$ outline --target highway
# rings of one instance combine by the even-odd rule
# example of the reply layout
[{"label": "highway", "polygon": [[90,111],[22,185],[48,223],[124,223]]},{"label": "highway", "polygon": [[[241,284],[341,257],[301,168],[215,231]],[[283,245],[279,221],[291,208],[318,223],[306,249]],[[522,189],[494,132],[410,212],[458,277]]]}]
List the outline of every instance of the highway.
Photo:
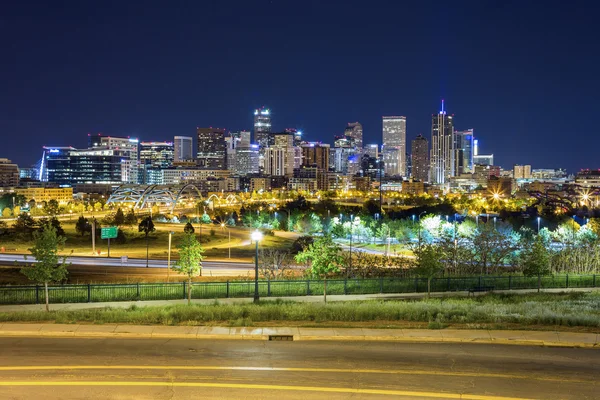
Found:
[{"label": "highway", "polygon": [[283,341],[156,339],[0,338],[0,398],[5,399],[197,399],[357,399],[382,399],[386,398],[419,399],[519,400],[524,399],[596,399],[600,397],[596,381],[600,373],[600,350],[471,344],[418,344],[375,342],[291,342]]},{"label": "highway", "polygon": [[[106,274],[105,267],[111,267],[119,268],[113,272],[118,273],[118,269],[131,268],[146,268],[146,259],[130,259],[99,257],[67,257],[67,262],[74,266],[91,267],[86,270],[93,273],[94,267],[102,268],[102,274]],[[203,261],[203,275],[222,276],[232,276],[245,275],[254,269],[254,263],[249,263],[218,261]],[[24,263],[31,263],[36,261],[30,256],[26,257],[21,254],[0,254],[0,265],[13,265],[15,262],[19,264]],[[156,260],[150,259],[148,265],[149,269],[167,269],[167,260]],[[145,273],[138,270],[141,274],[150,275],[163,274],[166,272],[153,270],[155,271]]]}]

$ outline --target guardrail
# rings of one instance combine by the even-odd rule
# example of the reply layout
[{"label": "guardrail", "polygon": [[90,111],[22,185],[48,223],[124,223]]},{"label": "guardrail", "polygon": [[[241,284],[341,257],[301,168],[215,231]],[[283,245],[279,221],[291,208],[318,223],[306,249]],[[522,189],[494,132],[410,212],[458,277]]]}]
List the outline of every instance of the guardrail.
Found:
[{"label": "guardrail", "polygon": [[[187,282],[171,283],[104,284],[60,285],[49,286],[49,303],[76,303],[122,301],[187,299]],[[333,295],[370,294],[385,293],[422,293],[427,291],[427,280],[420,278],[377,278],[375,279],[337,279],[327,280],[327,293]],[[536,289],[538,285],[538,277],[510,276],[480,276],[476,277],[458,277],[434,278],[431,283],[431,292],[447,292],[466,291],[475,287],[493,287],[498,290]],[[226,282],[200,282],[192,284],[192,299],[207,299],[252,297],[254,293],[254,281],[228,281]],[[278,297],[319,295],[323,293],[323,280],[303,280],[259,281],[259,293],[261,297]],[[0,304],[38,304],[44,302],[44,286],[37,285],[0,287]],[[595,275],[559,275],[541,277],[541,288],[591,288],[600,287],[600,279]]]}]

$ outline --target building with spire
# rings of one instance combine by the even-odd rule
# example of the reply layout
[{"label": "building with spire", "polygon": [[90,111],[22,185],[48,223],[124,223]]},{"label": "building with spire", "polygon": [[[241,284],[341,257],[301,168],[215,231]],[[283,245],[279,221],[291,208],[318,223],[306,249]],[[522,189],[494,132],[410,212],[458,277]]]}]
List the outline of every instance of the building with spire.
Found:
[{"label": "building with spire", "polygon": [[444,100],[442,100],[441,109],[437,114],[432,115],[431,143],[430,162],[430,179],[433,184],[442,185],[447,185],[449,182],[449,178],[456,175],[455,164],[455,155],[456,147],[454,131],[454,123],[452,115],[448,115],[444,107]]}]

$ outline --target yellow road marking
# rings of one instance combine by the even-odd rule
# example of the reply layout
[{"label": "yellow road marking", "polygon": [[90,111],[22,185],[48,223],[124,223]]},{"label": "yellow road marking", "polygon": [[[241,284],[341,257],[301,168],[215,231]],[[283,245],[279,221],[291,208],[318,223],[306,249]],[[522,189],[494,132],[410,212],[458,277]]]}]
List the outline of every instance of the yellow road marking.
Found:
[{"label": "yellow road marking", "polygon": [[370,389],[339,388],[304,386],[272,385],[254,384],[212,383],[180,382],[147,382],[139,381],[121,382],[117,381],[113,382],[107,381],[82,381],[66,382],[52,381],[44,382],[38,381],[26,382],[22,381],[16,382],[11,382],[1,381],[0,387],[5,386],[134,386],[171,387],[194,387],[213,388],[271,390],[292,391],[326,392],[360,394],[373,394],[393,396],[452,399],[477,400],[534,400],[532,399],[520,398],[496,396],[450,393],[422,392],[414,391]]},{"label": "yellow road marking", "polygon": [[566,379],[558,377],[549,377],[521,374],[508,374],[476,372],[439,371],[427,370],[394,370],[360,369],[321,368],[285,367],[255,367],[233,366],[157,366],[129,365],[85,366],[76,365],[72,366],[0,366],[0,371],[22,371],[65,370],[123,370],[127,369],[134,370],[197,370],[201,371],[212,370],[243,371],[289,372],[307,372],[342,373],[385,374],[408,375],[424,375],[441,376],[464,377],[475,377],[509,379],[530,379],[542,381],[549,381],[565,383],[593,383],[594,381],[575,379]]}]

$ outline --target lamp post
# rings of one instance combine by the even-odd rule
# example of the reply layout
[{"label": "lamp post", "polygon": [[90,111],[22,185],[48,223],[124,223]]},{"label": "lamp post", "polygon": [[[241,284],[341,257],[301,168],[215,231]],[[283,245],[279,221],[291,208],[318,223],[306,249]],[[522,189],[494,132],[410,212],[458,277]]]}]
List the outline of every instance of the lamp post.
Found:
[{"label": "lamp post", "polygon": [[221,223],[221,228],[226,228],[228,232],[228,257],[230,260],[231,256],[231,243],[230,239],[231,239],[230,233],[230,229],[226,227],[226,225],[225,223]]},{"label": "lamp post", "polygon": [[537,220],[537,233],[539,236],[540,228],[540,223],[541,219],[538,215]]},{"label": "lamp post", "polygon": [[422,215],[426,213],[426,211],[423,211],[423,212],[419,214],[418,235],[419,245],[420,248],[421,244],[421,225],[420,220]]},{"label": "lamp post", "polygon": [[251,240],[255,241],[255,284],[254,299],[254,303],[257,303],[259,301],[259,297],[258,268],[258,256],[259,258],[258,249],[258,245],[260,240],[262,240],[263,234],[259,231],[257,230],[251,233]]},{"label": "lamp post", "polygon": [[168,244],[168,255],[167,274],[167,282],[171,281],[170,280],[170,276],[171,260],[171,250],[172,236],[174,233],[173,231],[169,231]]},{"label": "lamp post", "polygon": [[497,218],[495,215],[493,219],[494,223],[494,229],[496,229],[496,222]]},{"label": "lamp post", "polygon": [[353,223],[354,217],[352,213],[350,216],[350,223],[351,221],[350,228],[350,252],[349,269],[353,268],[352,267],[352,248],[353,230]]}]

